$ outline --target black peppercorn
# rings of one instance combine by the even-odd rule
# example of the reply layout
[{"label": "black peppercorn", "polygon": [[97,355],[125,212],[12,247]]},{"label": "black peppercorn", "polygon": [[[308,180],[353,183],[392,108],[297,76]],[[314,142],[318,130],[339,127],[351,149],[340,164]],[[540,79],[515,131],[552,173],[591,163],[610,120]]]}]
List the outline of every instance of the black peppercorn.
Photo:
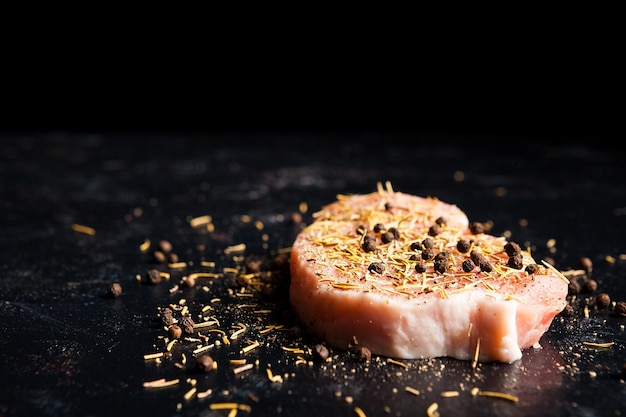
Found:
[{"label": "black peppercorn", "polygon": [[361,346],[357,348],[357,356],[360,362],[369,362],[371,359],[371,350],[366,347]]},{"label": "black peppercorn", "polygon": [[149,270],[148,270],[146,275],[147,277],[147,281],[152,284],[156,284],[160,282],[161,278],[160,271],[156,269],[151,269]]},{"label": "black peppercorn", "polygon": [[119,283],[116,282],[111,284],[108,290],[108,292],[110,296],[115,298],[118,297],[122,294],[122,287],[120,283]]},{"label": "black peppercorn", "polygon": [[195,278],[192,276],[185,276],[181,281],[181,285],[188,288],[194,287],[196,282]]},{"label": "black peppercorn", "polygon": [[593,264],[590,258],[586,257],[583,257],[579,259],[579,267],[587,272],[589,272],[592,270]]},{"label": "black peppercorn", "polygon": [[504,249],[506,253],[509,257],[513,257],[519,254],[522,252],[521,248],[517,243],[513,242],[507,242],[504,247]]},{"label": "black peppercorn", "polygon": [[173,324],[176,321],[171,313],[169,314],[163,314],[161,315],[161,319],[164,325],[168,326]]},{"label": "black peppercorn", "polygon": [[386,244],[394,240],[395,238],[394,233],[390,231],[387,231],[381,235],[381,240],[383,244]]},{"label": "black peppercorn", "polygon": [[442,217],[438,217],[434,222],[440,226],[444,227],[447,223],[447,221]]},{"label": "black peppercorn", "polygon": [[170,338],[173,339],[178,339],[182,334],[182,330],[180,326],[176,324],[172,324],[168,329],[168,333]]},{"label": "black peppercorn", "polygon": [[597,308],[601,309],[605,308],[609,306],[611,301],[610,296],[606,293],[601,293],[596,296],[595,302],[595,306],[596,304]]},{"label": "black peppercorn", "polygon": [[194,333],[194,325],[195,323],[193,319],[189,316],[184,316],[181,321],[181,325],[184,329],[185,333],[190,334]]},{"label": "black peppercorn", "polygon": [[384,231],[382,230],[386,230],[385,225],[381,223],[376,223],[373,228],[374,232],[378,233]]},{"label": "black peppercorn", "polygon": [[523,265],[523,259],[521,253],[512,256],[508,259],[507,266],[514,269],[522,269]]},{"label": "black peppercorn", "polygon": [[325,346],[321,344],[317,344],[314,348],[313,355],[314,353],[314,358],[320,361],[326,361],[329,356],[329,351],[326,346]]},{"label": "black peppercorn", "polygon": [[416,272],[421,273],[426,272],[426,267],[424,262],[422,261],[418,261],[415,266],[415,268]]},{"label": "black peppercorn", "polygon": [[466,272],[470,272],[474,270],[475,266],[475,265],[472,260],[466,259],[468,260],[463,261],[462,266],[463,271]]},{"label": "black peppercorn", "polygon": [[246,266],[246,271],[249,273],[257,273],[261,271],[261,267],[262,263],[260,260],[252,259],[251,259],[247,261]]},{"label": "black peppercorn", "polygon": [[173,247],[171,243],[169,241],[165,240],[160,240],[158,244],[159,249],[165,254],[167,254],[171,252]]},{"label": "black peppercorn", "polygon": [[526,266],[525,270],[529,275],[535,274],[538,269],[538,265],[536,264],[531,264]]},{"label": "black peppercorn", "polygon": [[487,259],[483,257],[479,263],[480,264],[478,264],[482,272],[490,272],[493,270],[493,266],[492,265]]},{"label": "black peppercorn", "polygon": [[206,354],[201,354],[196,360],[196,368],[198,371],[205,372],[209,372],[213,370],[214,368],[214,361],[212,357]]},{"label": "black peppercorn", "polygon": [[471,222],[469,226],[470,232],[473,234],[479,234],[484,233],[484,227],[483,223],[479,222]]},{"label": "black peppercorn", "polygon": [[425,238],[422,242],[422,244],[423,248],[428,249],[434,248],[434,240],[430,238]]},{"label": "black peppercorn", "polygon": [[469,250],[471,246],[471,244],[469,241],[462,239],[457,242],[457,250],[461,253],[467,253]]},{"label": "black peppercorn", "polygon": [[478,265],[482,272],[491,272],[493,269],[493,267],[486,257],[480,252],[476,250],[472,250],[470,254],[471,259],[474,263]]},{"label": "black peppercorn", "polygon": [[588,279],[583,283],[582,290],[587,293],[592,293],[596,291],[598,286],[598,285],[596,281],[592,279]]},{"label": "black peppercorn", "polygon": [[424,260],[428,260],[432,259],[435,255],[435,253],[434,249],[430,248],[425,248],[422,252],[422,259]]},{"label": "black peppercorn", "polygon": [[369,265],[368,270],[371,272],[373,272],[377,274],[381,274],[384,272],[385,268],[384,264],[380,262],[373,262]]},{"label": "black peppercorn", "polygon": [[444,251],[440,252],[436,255],[435,256],[433,260],[436,262],[439,261],[448,261],[449,259],[450,254],[448,252]]},{"label": "black peppercorn", "polygon": [[428,233],[429,236],[436,236],[440,234],[443,230],[441,226],[439,224],[435,224],[431,226],[430,227]]},{"label": "black peppercorn", "polygon": [[162,263],[166,261],[166,257],[164,253],[163,252],[159,250],[155,250],[153,253],[153,257],[155,261],[155,262]]},{"label": "black peppercorn", "polygon": [[445,273],[448,267],[448,260],[446,259],[439,259],[434,261],[434,270],[437,272],[441,274]]},{"label": "black peppercorn", "polygon": [[377,242],[376,243],[376,238],[373,234],[368,234],[364,236],[364,237],[362,245],[362,249],[366,252],[372,252],[376,250]]}]

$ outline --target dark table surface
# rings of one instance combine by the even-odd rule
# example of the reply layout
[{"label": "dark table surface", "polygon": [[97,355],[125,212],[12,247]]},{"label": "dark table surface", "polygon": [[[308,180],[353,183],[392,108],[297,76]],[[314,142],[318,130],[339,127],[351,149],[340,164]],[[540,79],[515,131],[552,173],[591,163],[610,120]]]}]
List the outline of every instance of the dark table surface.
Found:
[{"label": "dark table surface", "polygon": [[[121,415],[180,416],[227,416],[230,410],[212,409],[211,404],[242,403],[238,416],[357,416],[360,408],[367,416],[423,416],[435,401],[442,416],[616,416],[626,414],[626,329],[626,319],[594,306],[595,295],[605,291],[613,301],[626,300],[626,195],[624,154],[599,144],[607,138],[551,142],[519,135],[503,136],[321,132],[295,133],[248,132],[184,133],[11,133],[0,135],[0,325],[4,336],[0,338],[0,416],[116,416]],[[351,353],[332,350],[330,363],[313,362],[310,351],[319,341],[299,331],[287,300],[288,276],[283,256],[311,214],[340,194],[373,192],[378,181],[390,181],[396,191],[434,197],[459,206],[473,220],[492,223],[491,232],[530,246],[535,258],[551,258],[560,270],[576,270],[581,257],[591,258],[597,291],[569,297],[575,314],[557,317],[541,340],[541,349],[530,348],[515,364],[479,363],[475,370],[467,362],[444,358],[391,362],[375,356],[370,363],[359,362]],[[208,373],[194,372],[194,350],[206,341],[196,338],[173,345],[170,356],[145,360],[144,355],[168,351],[158,308],[184,304],[195,318],[203,311],[220,323],[201,331],[214,346],[207,351],[217,361],[218,369]],[[155,263],[151,254],[160,240],[168,240],[185,268]],[[262,286],[249,285],[239,277],[252,260],[260,262]],[[473,387],[517,396],[519,401],[471,395]],[[145,282],[145,274],[152,267],[170,275],[153,286]],[[203,272],[218,275],[198,278],[195,287],[175,287],[187,275]],[[142,383],[163,378],[180,382],[166,388],[145,388]],[[120,297],[108,297],[108,287],[116,281],[124,288]],[[192,228],[191,219],[210,214],[211,223]],[[238,359],[245,359],[253,368],[235,374]],[[242,329],[241,335],[224,343],[222,337]],[[73,225],[91,226],[96,234],[74,229]],[[243,252],[229,253],[229,246],[245,244]],[[240,351],[255,340],[260,346],[247,352]],[[612,343],[609,347],[594,347],[583,342]],[[139,248],[147,239],[152,245],[145,253]],[[268,368],[283,381],[270,381]],[[184,396],[195,386],[197,395]]]}]

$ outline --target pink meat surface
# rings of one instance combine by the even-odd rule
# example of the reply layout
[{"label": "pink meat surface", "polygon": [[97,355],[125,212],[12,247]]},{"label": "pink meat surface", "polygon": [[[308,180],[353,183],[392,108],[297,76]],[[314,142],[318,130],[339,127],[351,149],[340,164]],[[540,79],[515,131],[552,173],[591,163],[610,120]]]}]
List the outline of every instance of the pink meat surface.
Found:
[{"label": "pink meat surface", "polygon": [[[447,356],[464,360],[471,359],[477,354],[480,361],[512,362],[521,358],[522,350],[535,344],[548,329],[554,317],[566,306],[567,280],[555,269],[543,264],[538,266],[527,251],[520,254],[523,266],[516,268],[507,266],[509,255],[504,251],[505,239],[482,233],[473,235],[467,228],[467,218],[457,207],[438,201],[380,189],[377,193],[355,196],[343,196],[338,201],[322,209],[314,222],[300,233],[292,246],[290,298],[291,304],[303,327],[333,347],[344,350],[355,340],[373,353],[390,357],[409,359]],[[380,231],[375,251],[363,250],[363,236],[371,232],[376,223],[399,230],[398,238],[386,243],[380,242]],[[436,253],[445,253],[446,270],[436,269],[434,258],[423,259],[424,248],[414,245],[428,238],[433,241]],[[491,272],[483,271],[478,263],[466,273],[462,267],[463,262],[471,259],[470,250],[481,252],[491,265]],[[437,218],[445,218],[445,227],[435,236],[429,235],[429,228]],[[459,240],[471,241],[471,249],[463,253],[456,247]],[[424,270],[419,273],[415,267],[421,258]],[[524,270],[527,265],[535,265],[534,274]],[[378,269],[371,269],[372,264],[383,265]]]}]

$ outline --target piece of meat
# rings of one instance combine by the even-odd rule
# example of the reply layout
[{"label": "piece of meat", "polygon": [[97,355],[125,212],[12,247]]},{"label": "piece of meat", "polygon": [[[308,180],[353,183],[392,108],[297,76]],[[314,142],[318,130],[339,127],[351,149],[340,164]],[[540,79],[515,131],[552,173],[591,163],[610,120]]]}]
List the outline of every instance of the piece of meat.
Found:
[{"label": "piece of meat", "polygon": [[[483,233],[471,234],[466,217],[457,207],[440,201],[400,193],[379,186],[378,192],[366,195],[344,196],[318,213],[314,221],[298,235],[291,249],[290,302],[303,327],[335,348],[346,349],[355,342],[376,354],[392,357],[410,359],[446,356],[466,360],[476,357],[482,361],[512,362],[521,358],[521,350],[534,345],[548,329],[553,319],[566,305],[567,279],[549,264],[537,265],[529,253],[507,243],[505,239]],[[393,227],[397,237],[385,243],[382,236]],[[368,234],[376,239],[374,249],[363,244]],[[434,235],[432,227],[438,218],[442,225]],[[526,271],[528,265],[536,269],[533,274]],[[430,248],[424,246],[425,239],[434,245]],[[374,232],[376,223],[385,227]]]}]

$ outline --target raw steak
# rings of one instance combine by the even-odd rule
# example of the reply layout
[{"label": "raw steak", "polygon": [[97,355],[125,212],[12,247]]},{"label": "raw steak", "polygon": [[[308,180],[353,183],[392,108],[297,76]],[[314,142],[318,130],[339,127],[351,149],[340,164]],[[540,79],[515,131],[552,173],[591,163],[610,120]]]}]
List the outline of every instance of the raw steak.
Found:
[{"label": "raw steak", "polygon": [[516,244],[471,228],[464,213],[457,207],[434,198],[424,198],[393,191],[389,183],[385,189],[379,183],[378,192],[364,195],[345,195],[316,214],[313,222],[298,235],[292,247],[291,264],[290,302],[303,327],[335,348],[346,349],[355,342],[370,349],[372,353],[391,357],[409,359],[447,356],[464,360],[512,362],[521,358],[521,351],[535,344],[548,329],[553,319],[566,305],[568,279],[548,264],[537,265],[531,255]]}]

